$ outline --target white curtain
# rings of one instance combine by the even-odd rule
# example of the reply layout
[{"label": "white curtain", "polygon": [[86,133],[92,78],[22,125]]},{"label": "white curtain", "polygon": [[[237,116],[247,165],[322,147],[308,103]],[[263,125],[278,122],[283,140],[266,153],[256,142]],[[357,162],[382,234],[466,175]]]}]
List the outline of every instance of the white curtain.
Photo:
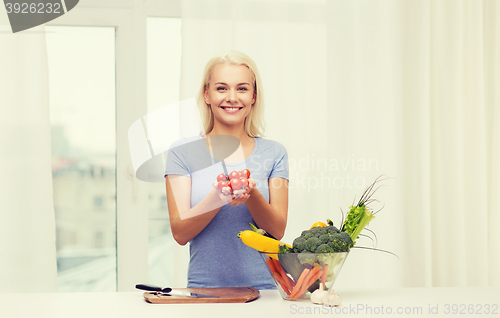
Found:
[{"label": "white curtain", "polygon": [[48,70],[44,30],[43,26],[12,34],[5,10],[0,10],[0,174],[0,292],[53,292],[57,290],[57,277],[55,231],[55,219],[53,206],[50,141]]},{"label": "white curtain", "polygon": [[[417,253],[408,253],[408,267],[414,276],[408,273],[406,281],[413,285],[424,282],[428,285],[441,286],[500,286],[499,266],[500,240],[497,229],[500,224],[498,206],[500,194],[500,130],[500,101],[498,93],[500,81],[500,4],[496,1],[428,1],[415,3],[407,0],[402,7],[402,61],[401,94],[404,144],[400,161],[404,166],[404,204],[412,208],[405,213],[405,226],[407,230],[406,249]],[[420,243],[415,237],[424,238]]]},{"label": "white curtain", "polygon": [[[249,55],[258,65],[265,89],[267,136],[286,145],[290,160],[290,182],[289,219],[284,241],[290,242],[312,223],[330,218],[338,225],[349,206],[378,175],[386,174],[389,178],[374,196],[381,202],[375,210],[386,204],[369,226],[377,235],[377,247],[397,254],[399,259],[385,253],[357,249],[351,252],[336,283],[337,288],[420,286],[500,286],[499,265],[500,245],[498,208],[500,200],[500,97],[497,91],[500,86],[500,4],[494,0],[475,1],[379,0],[352,1],[330,0],[265,1],[249,0],[184,0],[182,8],[182,26],[183,46],[181,85],[181,100],[194,96],[200,87],[202,71],[207,60],[216,53],[231,49],[239,50]],[[177,277],[185,277],[187,258],[186,248],[178,248]],[[358,246],[374,246],[369,239],[361,238]]]}]

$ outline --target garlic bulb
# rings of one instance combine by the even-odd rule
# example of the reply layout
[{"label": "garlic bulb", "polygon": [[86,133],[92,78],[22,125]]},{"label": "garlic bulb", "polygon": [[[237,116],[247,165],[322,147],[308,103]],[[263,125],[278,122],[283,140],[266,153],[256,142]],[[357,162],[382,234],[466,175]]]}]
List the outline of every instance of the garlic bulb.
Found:
[{"label": "garlic bulb", "polygon": [[320,284],[320,287],[311,294],[310,298],[313,303],[318,304],[322,304],[330,306],[339,306],[341,303],[341,298],[338,294],[334,293],[334,292],[333,288],[330,292],[325,291],[324,288],[323,284]]},{"label": "garlic bulb", "polygon": [[325,305],[334,306],[338,306],[340,305],[342,301],[340,296],[337,294],[333,292],[333,290],[327,295],[328,299],[325,301],[324,302]]},{"label": "garlic bulb", "polygon": [[323,304],[325,300],[328,300],[328,292],[324,290],[324,288],[323,284],[320,283],[320,287],[311,294],[310,298],[313,303],[318,304]]}]

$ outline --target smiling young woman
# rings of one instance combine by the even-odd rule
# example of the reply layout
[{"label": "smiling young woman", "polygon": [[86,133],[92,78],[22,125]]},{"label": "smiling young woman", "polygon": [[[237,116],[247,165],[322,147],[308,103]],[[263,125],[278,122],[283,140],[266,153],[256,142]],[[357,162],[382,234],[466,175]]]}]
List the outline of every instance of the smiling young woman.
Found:
[{"label": "smiling young woman", "polygon": [[[260,289],[276,289],[274,284],[259,253],[241,242],[236,233],[250,228],[248,223],[253,223],[279,239],[284,235],[288,211],[288,159],[286,149],[278,142],[261,138],[264,129],[263,118],[262,88],[259,74],[254,62],[241,52],[231,51],[214,57],[207,63],[198,97],[198,104],[204,125],[206,135],[182,139],[172,146],[167,158],[166,177],[166,187],[171,229],[175,240],[182,245],[190,243],[190,261],[188,275],[188,287],[239,287],[248,286]],[[250,170],[249,186],[228,194],[213,186],[216,177],[225,171],[241,171],[245,169]],[[238,142],[238,149],[221,162],[213,157],[221,145],[216,136],[229,136]],[[215,163],[200,170],[196,168],[202,160]],[[202,139],[207,141],[208,149],[200,142],[201,147],[191,146]],[[187,147],[177,147],[184,144],[192,145]]]}]

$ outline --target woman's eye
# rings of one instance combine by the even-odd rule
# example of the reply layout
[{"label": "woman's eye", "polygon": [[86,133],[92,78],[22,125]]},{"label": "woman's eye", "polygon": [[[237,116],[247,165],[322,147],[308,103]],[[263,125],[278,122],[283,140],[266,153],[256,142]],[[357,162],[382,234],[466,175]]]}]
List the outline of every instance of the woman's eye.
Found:
[{"label": "woman's eye", "polygon": [[[248,88],[244,87],[240,87],[236,89],[239,91],[248,91]],[[217,87],[216,90],[219,91],[223,91],[228,89],[225,87]]]}]

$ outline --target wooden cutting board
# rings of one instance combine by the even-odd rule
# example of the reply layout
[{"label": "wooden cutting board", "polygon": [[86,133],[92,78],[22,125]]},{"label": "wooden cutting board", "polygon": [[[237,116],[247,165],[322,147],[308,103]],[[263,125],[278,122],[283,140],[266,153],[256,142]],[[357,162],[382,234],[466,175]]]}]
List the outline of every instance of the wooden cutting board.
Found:
[{"label": "wooden cutting board", "polygon": [[259,290],[252,287],[233,287],[229,288],[176,288],[176,290],[185,291],[192,293],[198,293],[208,295],[218,296],[218,298],[209,297],[205,298],[201,297],[198,298],[194,297],[170,296],[163,296],[157,295],[153,292],[146,292],[143,294],[146,301],[152,303],[243,303],[251,301],[257,298],[260,294]]}]

